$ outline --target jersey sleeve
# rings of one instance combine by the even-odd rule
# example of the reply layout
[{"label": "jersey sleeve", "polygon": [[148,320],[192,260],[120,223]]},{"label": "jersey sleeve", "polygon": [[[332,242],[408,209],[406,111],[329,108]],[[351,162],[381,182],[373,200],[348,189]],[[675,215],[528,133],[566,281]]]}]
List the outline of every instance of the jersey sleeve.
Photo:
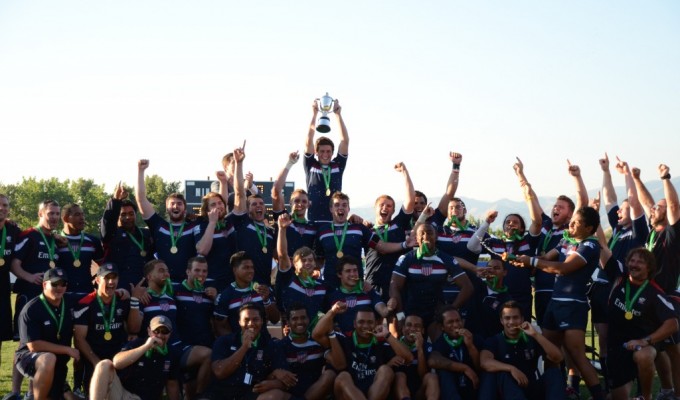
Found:
[{"label": "jersey sleeve", "polygon": [[618,216],[619,204],[615,205],[607,212],[607,216],[609,224],[612,229],[616,228],[618,225]]},{"label": "jersey sleeve", "polygon": [[396,263],[394,268],[393,273],[400,276],[405,277],[408,275],[408,260],[407,262],[408,253],[399,257]]}]

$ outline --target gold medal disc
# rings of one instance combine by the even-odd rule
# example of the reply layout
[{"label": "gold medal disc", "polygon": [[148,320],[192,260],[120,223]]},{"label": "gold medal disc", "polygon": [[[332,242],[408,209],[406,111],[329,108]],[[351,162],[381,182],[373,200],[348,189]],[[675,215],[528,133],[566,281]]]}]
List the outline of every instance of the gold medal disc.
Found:
[{"label": "gold medal disc", "polygon": [[54,268],[56,267],[56,263],[52,260],[50,260],[49,264],[50,268]]},{"label": "gold medal disc", "polygon": [[146,257],[147,253],[145,250],[141,250],[140,252],[140,256],[142,257]]},{"label": "gold medal disc", "polygon": [[111,332],[107,332],[109,331],[105,332],[104,337],[104,338],[106,341],[110,341],[112,339],[112,335]]},{"label": "gold medal disc", "polygon": [[330,189],[326,189],[326,196],[330,196],[331,193]]},{"label": "gold medal disc", "polygon": [[172,246],[170,250],[170,251],[172,254],[176,254],[178,251],[177,247],[176,246]]},{"label": "gold medal disc", "polygon": [[79,259],[75,259],[73,263],[73,266],[77,268],[81,266],[81,261]]},{"label": "gold medal disc", "polygon": [[267,254],[268,250],[267,251],[267,247],[263,246],[262,249],[261,249],[264,254]]},{"label": "gold medal disc", "polygon": [[627,311],[624,315],[625,319],[627,320],[631,320],[633,319],[633,315],[632,311]]},{"label": "gold medal disc", "polygon": [[5,265],[5,260],[2,258],[0,258],[0,267]]},{"label": "gold medal disc", "polygon": [[344,255],[345,254],[341,251],[338,251],[336,254],[337,258],[342,258]]}]

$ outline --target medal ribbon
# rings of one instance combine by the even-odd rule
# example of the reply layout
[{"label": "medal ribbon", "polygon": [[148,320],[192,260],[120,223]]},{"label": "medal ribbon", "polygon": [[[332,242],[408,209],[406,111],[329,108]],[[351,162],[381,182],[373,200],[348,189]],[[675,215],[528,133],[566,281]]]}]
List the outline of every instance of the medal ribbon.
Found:
[{"label": "medal ribbon", "polygon": [[189,287],[187,280],[183,280],[182,284],[186,289],[191,291],[194,292],[204,292],[205,289],[202,283],[196,278],[195,278],[193,282],[194,289],[193,287],[193,289]]},{"label": "medal ribbon", "polygon": [[563,232],[563,239],[565,240],[569,243],[573,245],[578,245],[578,241],[577,240],[570,237],[568,232],[569,231],[565,230]]},{"label": "medal ribbon", "polygon": [[654,248],[656,243],[657,230],[652,230],[650,234],[650,236],[646,245],[647,250],[652,251],[653,251]]},{"label": "medal ribbon", "polygon": [[312,277],[308,276],[297,275],[297,277],[301,284],[304,288],[314,288],[317,284],[315,280]]},{"label": "medal ribbon", "polygon": [[344,245],[346,233],[348,228],[348,222],[345,222],[343,226],[342,236],[340,240],[338,240],[338,238],[335,233],[335,224],[331,222],[331,227],[335,244],[336,246],[337,251],[342,251]]},{"label": "medal ribbon", "polygon": [[0,241],[0,259],[4,258],[5,253],[5,249],[7,232],[6,226],[3,225],[1,238]]},{"label": "medal ribbon", "polygon": [[148,358],[152,358],[151,357],[154,350],[160,354],[164,356],[168,354],[168,349],[167,344],[162,347],[155,346],[151,349],[146,351],[144,355]]},{"label": "medal ribbon", "polygon": [[637,300],[641,294],[648,284],[650,280],[645,280],[643,284],[639,287],[631,300],[630,297],[630,284],[629,280],[626,280],[625,297],[625,312],[632,312],[633,305]]},{"label": "medal ribbon", "polygon": [[377,342],[376,338],[374,336],[372,337],[370,342],[366,344],[358,343],[357,335],[355,329],[352,334],[353,343],[356,348],[365,349],[370,347],[376,344]]},{"label": "medal ribbon", "polygon": [[304,218],[298,218],[296,214],[293,214],[292,216],[292,220],[296,223],[302,224],[306,224],[309,222]]},{"label": "medal ribbon", "polygon": [[52,318],[57,325],[57,339],[60,340],[60,334],[63,324],[65,312],[64,299],[61,300],[60,311],[60,316],[58,320],[56,316],[51,307],[48,303],[44,295],[45,294],[40,294],[39,298],[43,304],[51,318]]},{"label": "medal ribbon", "polygon": [[464,338],[461,336],[457,339],[452,339],[445,333],[444,332],[443,336],[445,340],[451,347],[455,349],[459,347],[463,342]]},{"label": "medal ribbon", "polygon": [[186,222],[182,222],[182,223],[178,232],[175,236],[173,224],[169,223],[170,238],[171,240],[172,247],[177,247],[177,243],[179,239],[182,235]]},{"label": "medal ribbon", "polygon": [[613,236],[611,241],[608,247],[611,251],[613,249],[622,233],[621,231],[617,231],[615,235]]},{"label": "medal ribbon", "polygon": [[498,283],[498,277],[494,275],[490,282],[487,280],[485,281],[487,285],[489,288],[497,293],[504,293],[508,291],[508,289],[506,286],[499,288],[497,287]]},{"label": "medal ribbon", "polygon": [[96,297],[102,313],[102,317],[104,325],[104,329],[106,333],[110,333],[110,327],[112,323],[114,318],[116,301],[116,296],[114,295],[112,299],[109,311],[109,316],[107,321],[105,306],[99,294],[97,294]]},{"label": "medal ribbon", "polygon": [[525,343],[529,342],[526,334],[524,331],[520,331],[520,336],[516,339],[512,339],[507,337],[503,331],[503,334],[504,338],[506,342],[506,343],[515,345],[516,344],[521,340],[525,342]]},{"label": "medal ribbon", "polygon": [[509,236],[507,236],[503,233],[501,236],[504,241],[518,241],[522,239],[524,237],[518,233],[517,234],[517,230],[513,230],[512,234]]},{"label": "medal ribbon", "polygon": [[458,229],[465,231],[469,229],[470,224],[467,220],[464,226],[461,221],[454,215],[453,215],[445,225],[446,226],[450,228],[452,224],[455,224]]},{"label": "medal ribbon", "polygon": [[421,259],[425,256],[427,256],[431,255],[429,248],[426,242],[423,242],[416,250],[416,255],[417,259]]},{"label": "medal ribbon", "polygon": [[51,240],[51,246],[47,239],[40,226],[36,226],[36,230],[39,232],[43,239],[48,251],[48,254],[50,261],[54,262],[55,248],[56,246],[55,241],[53,236],[49,237],[53,240]]},{"label": "medal ribbon", "polygon": [[326,191],[330,190],[330,186],[332,170],[329,165],[322,165],[321,168],[321,172],[326,190]]},{"label": "medal ribbon", "polygon": [[404,345],[408,346],[412,353],[416,348],[416,343],[410,344],[405,340],[405,336],[403,336],[399,339]]},{"label": "medal ribbon", "polygon": [[[71,245],[71,244],[67,237],[67,245],[74,259],[75,260],[79,260],[82,247],[84,240],[84,234],[82,231],[80,234],[80,243],[78,248],[76,252]],[[64,236],[68,236],[67,235],[63,230],[62,233]]]},{"label": "medal ribbon", "polygon": [[226,225],[224,222],[217,221],[214,232],[219,232],[225,229]]},{"label": "medal ribbon", "polygon": [[174,292],[172,288],[172,284],[171,279],[167,278],[164,283],[162,289],[160,293],[156,293],[155,291],[150,288],[147,289],[148,292],[157,297],[161,297],[166,294],[170,296],[174,296]]},{"label": "medal ribbon", "polygon": [[545,254],[550,241],[552,237],[553,229],[551,228],[546,234],[543,241],[541,248],[541,253],[544,254]]},{"label": "medal ribbon", "polygon": [[262,247],[265,248],[267,247],[267,234],[266,227],[262,227],[262,233],[259,228],[259,224],[253,221],[253,224],[255,228],[255,230],[257,234],[258,239]]},{"label": "medal ribbon", "polygon": [[[138,232],[140,233],[141,241],[138,241],[134,236],[132,232],[129,232],[127,235],[134,244],[138,247],[140,251],[144,251],[143,241],[144,239],[143,233],[139,227],[137,227]],[[172,227],[171,230],[172,232]]]},{"label": "medal ribbon", "polygon": [[376,225],[374,228],[374,231],[383,242],[388,242],[388,236],[389,226],[390,225],[386,224],[384,225],[383,226],[383,231],[381,232]]}]

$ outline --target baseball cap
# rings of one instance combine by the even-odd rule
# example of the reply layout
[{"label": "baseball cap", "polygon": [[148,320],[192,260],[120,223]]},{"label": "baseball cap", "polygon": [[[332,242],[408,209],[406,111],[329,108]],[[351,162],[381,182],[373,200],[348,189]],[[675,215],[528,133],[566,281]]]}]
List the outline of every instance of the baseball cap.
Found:
[{"label": "baseball cap", "polygon": [[118,275],[119,274],[118,269],[116,265],[112,263],[105,263],[101,265],[100,265],[97,272],[97,276],[100,277],[104,277],[108,275],[109,274],[114,274]]},{"label": "baseball cap", "polygon": [[168,330],[172,331],[172,324],[169,318],[165,316],[161,315],[160,315],[151,319],[150,323],[150,327],[152,331],[155,331],[158,327],[163,326],[167,328]]},{"label": "baseball cap", "polygon": [[53,283],[61,281],[68,282],[68,278],[65,271],[60,268],[51,268],[44,273],[43,278],[43,282],[49,281]]}]

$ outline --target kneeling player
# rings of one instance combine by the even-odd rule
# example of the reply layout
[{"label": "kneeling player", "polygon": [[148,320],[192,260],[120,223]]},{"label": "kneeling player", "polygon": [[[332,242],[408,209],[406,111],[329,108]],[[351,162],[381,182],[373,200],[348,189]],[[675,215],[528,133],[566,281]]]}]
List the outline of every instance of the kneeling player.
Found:
[{"label": "kneeling player", "polygon": [[399,340],[408,347],[413,356],[413,361],[398,368],[395,374],[395,393],[397,399],[412,398],[434,400],[439,399],[440,393],[437,375],[428,369],[428,359],[432,349],[432,345],[426,342],[424,338],[425,329],[421,317],[414,315],[408,315],[404,322],[403,337]]}]

